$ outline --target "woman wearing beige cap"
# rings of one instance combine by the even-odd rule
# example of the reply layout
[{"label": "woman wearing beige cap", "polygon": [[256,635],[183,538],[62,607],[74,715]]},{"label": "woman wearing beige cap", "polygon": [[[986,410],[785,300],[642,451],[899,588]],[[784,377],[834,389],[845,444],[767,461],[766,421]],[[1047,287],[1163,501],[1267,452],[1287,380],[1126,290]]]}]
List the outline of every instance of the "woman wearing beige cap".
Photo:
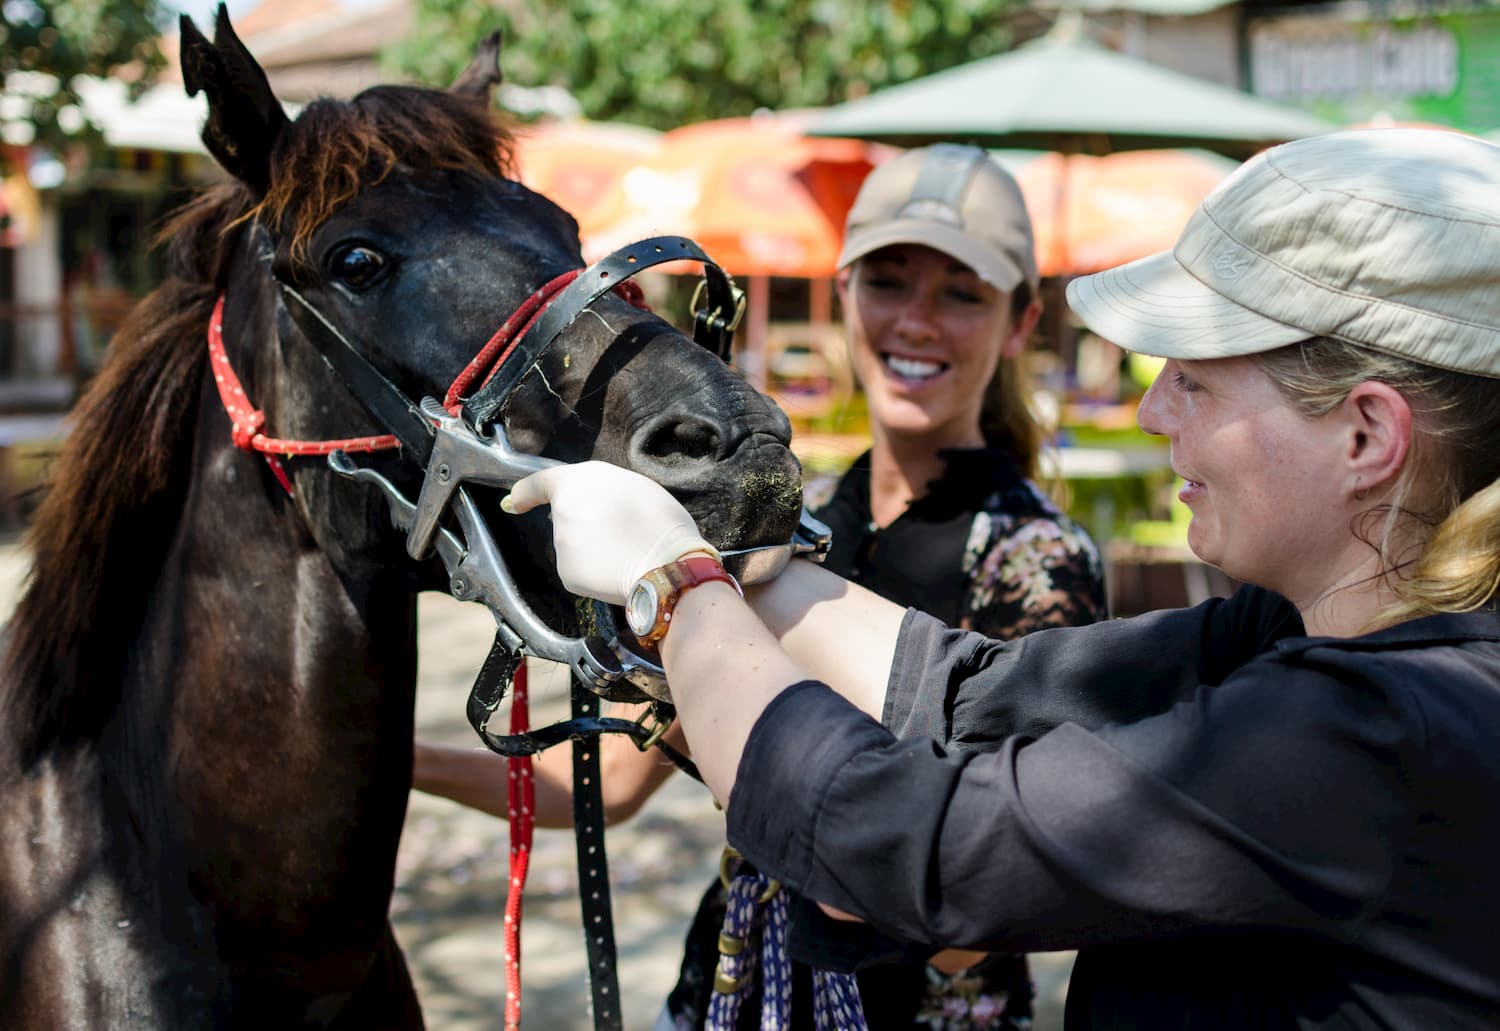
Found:
[{"label": "woman wearing beige cap", "polygon": [[[1173,251],[1074,283],[1069,302],[1094,331],[1128,349],[1168,359],[1141,407],[1142,427],[1169,438],[1196,553],[1249,585],[1227,600],[999,643],[951,629],[801,562],[745,600],[712,578],[667,599],[675,611],[661,648],[680,716],[708,784],[727,805],[729,839],[754,862],[832,913],[874,926],[829,921],[818,931],[829,948],[847,938],[871,952],[880,933],[901,941],[999,950],[1080,949],[1068,996],[1070,1027],[1494,1028],[1500,1009],[1500,881],[1492,874],[1500,843],[1500,418],[1500,148],[1452,133],[1373,129],[1297,141],[1255,157],[1205,200]],[[631,579],[707,546],[679,505],[655,484],[612,466],[588,464],[543,472],[517,485],[507,504],[515,511],[550,503],[563,582],[578,592],[620,603]]]},{"label": "woman wearing beige cap", "polygon": [[[985,151],[968,146],[942,145],[902,153],[869,173],[849,214],[838,279],[851,362],[868,404],[873,440],[816,513],[834,532],[826,567],[903,608],[911,605],[948,623],[1003,640],[1047,627],[1088,624],[1105,616],[1103,573],[1094,543],[1034,484],[1041,433],[1031,414],[1020,355],[1041,314],[1031,226],[1018,185]],[[1031,1015],[1031,985],[1024,956],[950,952],[927,962],[882,963],[860,972],[859,987],[868,1026],[876,1031],[917,1028],[945,1031],[1019,1029]],[[690,933],[681,977],[667,1004],[674,1027],[697,1028],[708,1008],[727,901],[722,886],[714,884]],[[805,967],[794,969],[790,1028],[812,1028],[814,988]],[[758,1026],[758,998],[742,1006],[739,1026]]]},{"label": "woman wearing beige cap", "polygon": [[[1019,357],[1041,314],[1031,226],[1019,188],[1007,172],[976,147],[942,145],[900,154],[866,177],[848,218],[838,281],[852,363],[869,405],[873,446],[854,463],[816,514],[834,531],[827,567],[902,607],[912,606],[954,625],[1006,640],[1044,627],[1088,624],[1105,616],[1103,572],[1094,543],[1034,484],[1041,434],[1028,406],[1027,382]],[[860,988],[870,1028],[951,1031],[1022,1028],[1031,1013],[1031,987],[1024,956],[954,952],[936,961],[878,965],[860,974]],[[681,977],[668,1002],[667,1017],[673,1027],[698,1028],[708,1011],[727,899],[715,881],[690,930]],[[506,798],[494,755],[418,743],[415,785],[505,816]],[[602,745],[604,804],[620,817],[633,812],[675,767],[619,738]],[[538,812],[543,825],[571,825],[568,770],[547,758],[537,764]],[[794,971],[790,1027],[813,1027],[812,987],[804,967]],[[740,1026],[757,1025],[758,991],[741,1008]]]}]

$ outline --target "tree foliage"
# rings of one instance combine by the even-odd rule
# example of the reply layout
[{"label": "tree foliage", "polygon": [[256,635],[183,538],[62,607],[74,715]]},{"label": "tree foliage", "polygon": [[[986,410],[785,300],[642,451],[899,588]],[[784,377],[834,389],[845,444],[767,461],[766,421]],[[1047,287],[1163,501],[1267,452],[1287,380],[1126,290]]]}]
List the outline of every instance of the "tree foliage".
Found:
[{"label": "tree foliage", "polygon": [[34,134],[35,141],[57,149],[87,134],[89,128],[72,81],[79,76],[103,77],[128,66],[132,85],[137,92],[149,84],[165,62],[158,46],[159,26],[166,13],[156,0],[3,0],[0,4],[0,85],[12,96],[3,115],[8,136]]},{"label": "tree foliage", "polygon": [[759,108],[786,109],[827,105],[1004,50],[1010,42],[1004,15],[1016,0],[718,0],[710,5],[697,0],[528,0],[418,0],[414,34],[387,52],[386,58],[397,69],[428,82],[449,82],[470,58],[476,39],[498,26],[505,28],[504,68],[507,82],[531,87],[560,86],[573,93],[587,117],[669,128],[710,118],[745,115]]}]

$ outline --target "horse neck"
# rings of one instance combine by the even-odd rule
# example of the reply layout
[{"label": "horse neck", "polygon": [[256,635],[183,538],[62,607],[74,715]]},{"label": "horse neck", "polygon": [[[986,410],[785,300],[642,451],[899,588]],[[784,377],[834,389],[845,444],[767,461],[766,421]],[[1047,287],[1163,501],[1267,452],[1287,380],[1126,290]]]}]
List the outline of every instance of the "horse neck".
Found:
[{"label": "horse neck", "polygon": [[[337,529],[312,520],[282,496],[260,457],[238,452],[205,370],[196,390],[166,391],[158,382],[90,410],[97,422],[115,410],[184,429],[171,437],[170,484],[156,487],[162,503],[122,502],[93,538],[88,480],[74,475],[49,515],[67,534],[39,537],[39,566],[11,633],[27,643],[0,684],[0,709],[20,743],[0,742],[0,867],[0,983],[26,963],[26,994],[0,990],[0,1026],[17,1026],[15,1015],[98,1005],[90,1026],[210,1026],[199,1009],[215,999],[234,1006],[299,1007],[298,996],[349,990],[371,978],[372,958],[389,950],[387,911],[410,772],[415,659],[414,594],[351,535],[334,561],[317,546]],[[75,605],[68,547],[99,563],[98,605]],[[122,433],[101,432],[69,441],[74,457],[103,454],[110,470],[134,468],[117,450]],[[103,490],[132,490],[129,476],[98,473]],[[48,977],[69,985],[65,999],[51,1000]],[[42,1018],[21,1027],[74,1026],[73,1020]],[[164,415],[151,400],[166,396],[180,411]],[[279,1017],[235,1026],[293,1026]],[[150,1012],[190,1014],[151,1023]]]},{"label": "horse neck", "polygon": [[[205,377],[195,449],[193,484],[143,629],[145,659],[132,672],[138,690],[171,692],[157,703],[174,751],[173,784],[199,877],[227,887],[222,917],[253,923],[264,916],[315,934],[336,907],[340,933],[358,933],[351,923],[383,927],[410,775],[415,677],[415,596],[405,578],[359,552],[335,526],[322,525],[279,489],[260,455],[236,451],[216,391]],[[335,562],[319,544],[338,539],[340,558]],[[278,899],[274,917],[264,899]],[[296,476],[312,492],[317,482]]]}]

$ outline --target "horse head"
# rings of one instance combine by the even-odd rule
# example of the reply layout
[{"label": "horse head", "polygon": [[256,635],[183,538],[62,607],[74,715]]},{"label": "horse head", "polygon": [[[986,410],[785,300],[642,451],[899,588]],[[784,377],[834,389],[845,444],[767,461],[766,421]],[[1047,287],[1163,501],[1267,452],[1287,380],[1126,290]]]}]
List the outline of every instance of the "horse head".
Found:
[{"label": "horse head", "polygon": [[[366,359],[408,398],[441,397],[501,325],[549,281],[582,265],[576,224],[566,212],[513,179],[510,137],[488,109],[490,89],[500,81],[496,35],[448,92],[394,85],[373,88],[346,102],[319,99],[290,121],[221,9],[213,44],[183,19],[183,71],[188,88],[209,98],[204,143],[237,181],[251,212],[239,256],[227,269],[224,335],[233,357],[245,362],[245,384],[280,437],[346,437],[378,430],[360,402],[327,375],[277,284],[288,286],[365,352]],[[788,447],[790,428],[783,414],[721,361],[664,321],[612,293],[596,299],[522,374],[498,416],[516,448],[566,461],[602,458],[660,481],[685,503],[710,541],[726,549],[787,541],[800,513],[800,470]],[[388,563],[394,537],[364,497],[362,504],[319,463],[303,463],[292,474],[297,496],[326,552],[363,554]],[[570,608],[551,572],[544,516],[493,522],[532,600],[566,622]],[[395,483],[414,490],[416,465],[398,460],[382,463]],[[256,326],[273,323],[279,343],[273,354],[257,342]],[[417,575],[422,587],[441,587],[431,563]]]}]

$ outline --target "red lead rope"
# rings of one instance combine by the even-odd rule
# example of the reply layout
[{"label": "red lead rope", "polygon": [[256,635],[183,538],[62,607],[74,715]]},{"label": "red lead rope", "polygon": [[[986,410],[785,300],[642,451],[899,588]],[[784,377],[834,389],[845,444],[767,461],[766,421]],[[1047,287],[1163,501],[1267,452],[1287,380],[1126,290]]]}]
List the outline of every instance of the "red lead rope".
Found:
[{"label": "red lead rope", "polygon": [[[504,949],[506,992],[504,1017],[505,1031],[519,1031],[521,1014],[521,982],[520,975],[522,894],[528,871],[533,837],[535,798],[535,788],[531,755],[508,757],[508,814],[510,833],[509,877],[504,922]],[[524,660],[518,665],[513,680],[510,732],[514,735],[529,730],[527,665]]]}]

